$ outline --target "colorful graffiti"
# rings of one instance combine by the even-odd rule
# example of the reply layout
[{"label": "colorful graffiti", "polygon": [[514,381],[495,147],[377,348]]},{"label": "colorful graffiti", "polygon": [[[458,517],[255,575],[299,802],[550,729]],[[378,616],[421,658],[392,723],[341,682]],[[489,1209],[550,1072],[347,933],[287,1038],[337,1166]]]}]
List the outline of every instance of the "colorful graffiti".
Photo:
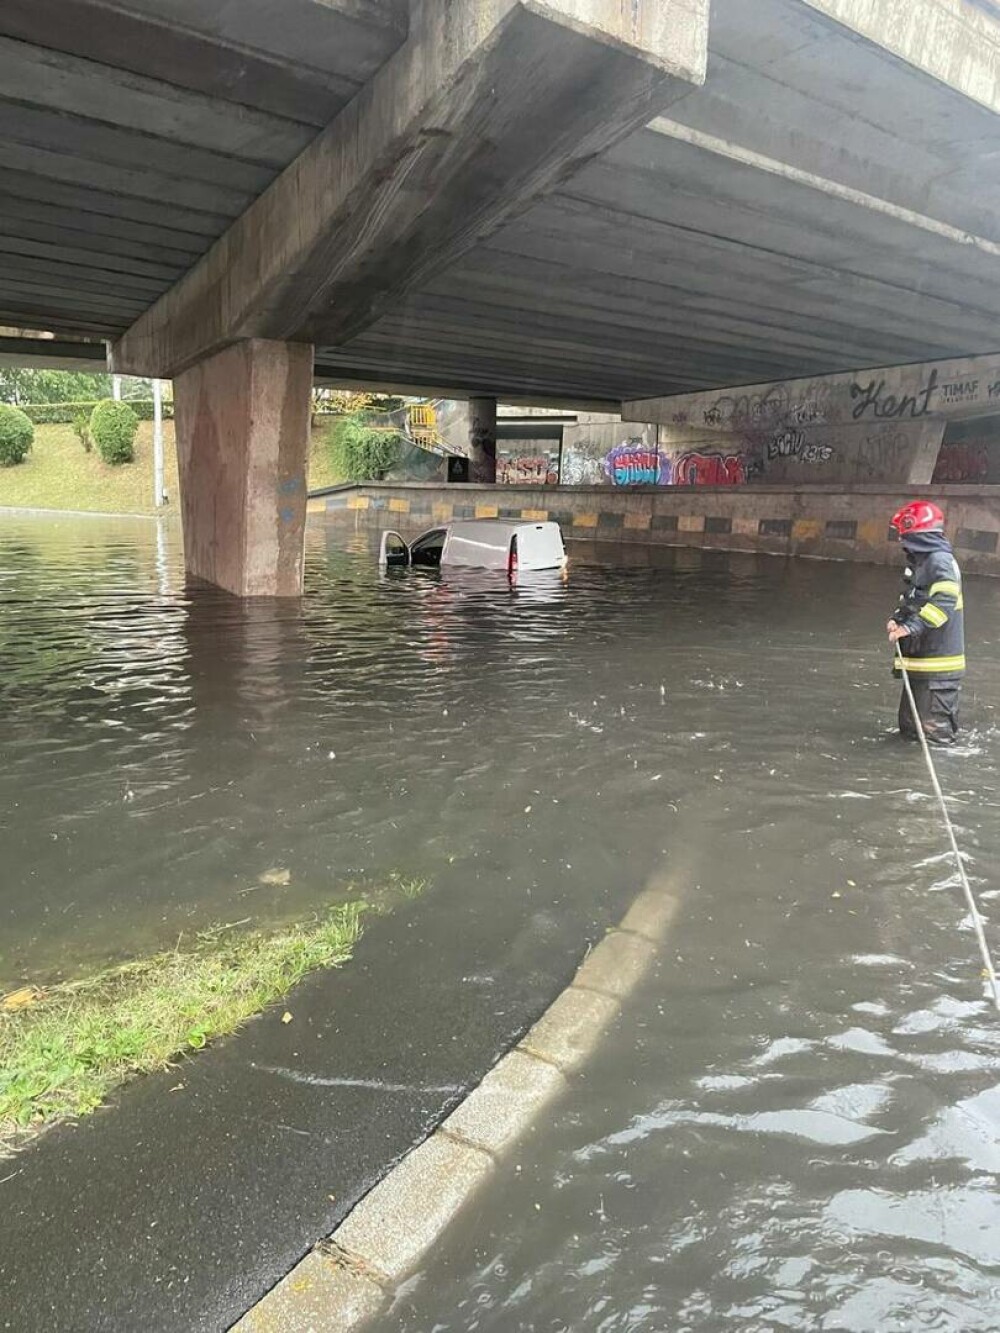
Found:
[{"label": "colorful graffiti", "polygon": [[641,439],[635,438],[617,445],[605,456],[603,471],[615,486],[670,484],[669,462],[661,457],[657,448],[644,445]]},{"label": "colorful graffiti", "polygon": [[746,455],[738,454],[725,454],[715,451],[690,451],[678,458],[674,467],[674,484],[693,486],[701,485],[728,486],[745,484],[754,470]]},{"label": "colorful graffiti", "polygon": [[729,454],[714,450],[696,450],[688,451],[673,459],[656,448],[647,446],[637,439],[616,446],[606,455],[603,467],[606,475],[615,486],[655,485],[705,486],[723,486],[742,485],[759,474],[763,468],[753,455],[746,453]]},{"label": "colorful graffiti", "polygon": [[499,484],[516,485],[559,485],[559,461],[557,453],[530,455],[502,454],[498,456],[496,479]]},{"label": "colorful graffiti", "polygon": [[958,442],[942,444],[933,476],[933,483],[960,483],[980,481],[986,481],[989,475],[989,457],[987,445],[980,443],[967,443]]}]

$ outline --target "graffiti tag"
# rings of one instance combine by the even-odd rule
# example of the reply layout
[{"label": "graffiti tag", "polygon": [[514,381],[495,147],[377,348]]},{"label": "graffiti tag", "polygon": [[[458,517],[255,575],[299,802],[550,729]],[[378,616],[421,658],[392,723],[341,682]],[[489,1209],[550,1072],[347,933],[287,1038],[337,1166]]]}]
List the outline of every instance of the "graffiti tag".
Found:
[{"label": "graffiti tag", "polygon": [[723,486],[744,484],[749,477],[745,456],[737,454],[725,455],[718,452],[691,451],[681,456],[676,462],[674,480],[677,485],[712,485]]},{"label": "graffiti tag", "polygon": [[501,455],[497,462],[497,482],[501,484],[516,485],[557,485],[559,480],[557,459],[549,455],[524,456],[520,455]]},{"label": "graffiti tag", "polygon": [[774,384],[762,392],[720,396],[713,404],[701,413],[705,425],[714,427],[739,425],[750,428],[760,426],[773,428],[784,423],[794,426],[820,423],[826,421],[826,410],[822,400],[823,392],[814,386],[808,388],[809,397],[792,401],[787,384]]},{"label": "graffiti tag", "polygon": [[609,451],[604,460],[604,471],[615,486],[669,484],[669,463],[660,457],[658,449],[645,446],[640,439],[636,438],[622,443]]},{"label": "graffiti tag", "polygon": [[821,423],[825,421],[825,412],[819,403],[815,400],[808,400],[792,404],[788,411],[788,420],[797,425],[804,425]]},{"label": "graffiti tag", "polygon": [[802,432],[789,430],[776,435],[767,443],[767,456],[769,460],[784,458],[793,458],[802,463],[813,464],[825,464],[833,458],[834,450],[831,445],[811,444],[807,443]]},{"label": "graffiti tag", "polygon": [[728,395],[721,396],[714,404],[702,413],[705,424],[715,426],[738,422],[753,423],[781,418],[788,410],[788,397],[785,385],[775,385],[762,394],[743,394],[735,397]]},{"label": "graffiti tag", "polygon": [[853,418],[858,421],[870,410],[873,417],[880,419],[921,418],[930,412],[931,399],[938,386],[938,372],[936,368],[931,374],[927,383],[917,394],[899,396],[885,393],[885,379],[869,381],[866,386],[854,381],[850,387],[851,399],[859,399],[853,409]]}]

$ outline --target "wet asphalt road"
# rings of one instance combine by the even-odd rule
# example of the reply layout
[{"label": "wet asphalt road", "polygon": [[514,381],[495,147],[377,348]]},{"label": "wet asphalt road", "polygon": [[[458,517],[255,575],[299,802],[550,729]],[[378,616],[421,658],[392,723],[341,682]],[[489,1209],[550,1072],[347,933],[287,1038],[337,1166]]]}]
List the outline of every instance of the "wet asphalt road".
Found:
[{"label": "wet asphalt road", "polygon": [[[142,1328],[160,1333],[212,1333],[228,1327],[325,1235],[392,1164],[422,1139],[528,1026],[569,979],[587,945],[610,923],[581,913],[554,925],[546,915],[523,917],[514,901],[487,921],[465,911],[459,885],[376,923],[344,970],[311,978],[288,1000],[295,1019],[285,1026],[277,1010],[206,1055],[130,1085],[111,1106],[80,1125],[54,1131],[5,1167],[0,1218],[0,1327],[23,1333],[109,1333]],[[461,945],[441,949],[442,926],[461,918]]]}]

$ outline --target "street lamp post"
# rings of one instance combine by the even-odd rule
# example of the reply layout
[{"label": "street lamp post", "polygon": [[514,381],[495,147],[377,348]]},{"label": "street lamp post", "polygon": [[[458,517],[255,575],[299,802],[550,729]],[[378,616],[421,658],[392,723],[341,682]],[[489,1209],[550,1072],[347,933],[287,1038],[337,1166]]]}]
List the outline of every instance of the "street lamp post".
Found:
[{"label": "street lamp post", "polygon": [[153,428],[154,472],[154,503],[157,509],[165,504],[164,487],[163,427],[162,410],[162,382],[154,377],[152,385],[154,412]]}]

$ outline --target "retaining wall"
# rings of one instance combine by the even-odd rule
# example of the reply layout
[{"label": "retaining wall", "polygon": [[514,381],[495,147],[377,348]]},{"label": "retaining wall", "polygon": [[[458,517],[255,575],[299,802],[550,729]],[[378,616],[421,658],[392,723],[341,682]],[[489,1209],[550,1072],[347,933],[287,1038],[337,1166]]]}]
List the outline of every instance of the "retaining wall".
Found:
[{"label": "retaining wall", "polygon": [[971,492],[968,486],[893,488],[869,484],[847,490],[837,487],[727,486],[607,488],[370,483],[311,495],[308,510],[355,529],[396,529],[408,538],[451,518],[502,517],[559,521],[566,539],[711,548],[891,564],[899,562],[899,548],[889,535],[888,519],[905,501],[926,496],[943,507],[951,537],[965,570],[1000,576],[1000,486],[986,486]]}]

